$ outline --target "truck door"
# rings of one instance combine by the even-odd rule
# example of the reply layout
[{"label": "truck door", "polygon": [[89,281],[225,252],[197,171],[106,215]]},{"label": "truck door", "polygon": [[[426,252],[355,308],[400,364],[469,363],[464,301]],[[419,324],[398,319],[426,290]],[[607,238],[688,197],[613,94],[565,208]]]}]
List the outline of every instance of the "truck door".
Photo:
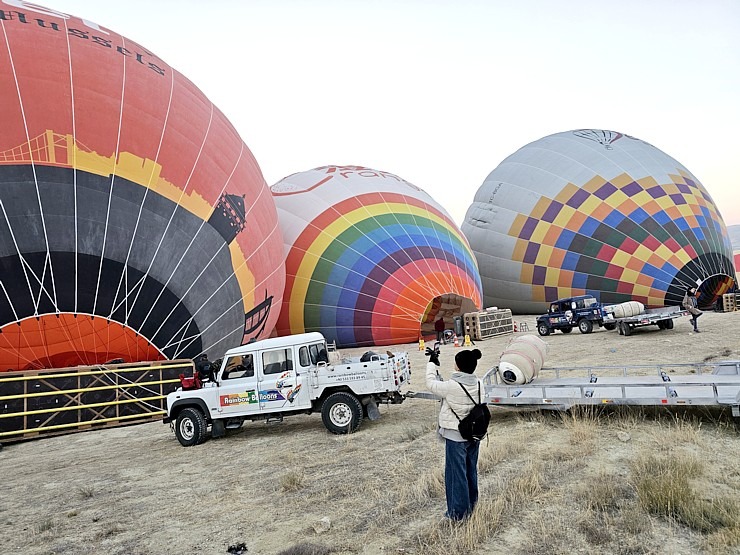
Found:
[{"label": "truck door", "polygon": [[259,411],[258,380],[255,370],[254,355],[250,354],[232,356],[227,360],[219,382],[219,412],[223,415],[243,415]]},{"label": "truck door", "polygon": [[276,412],[303,409],[310,406],[310,401],[307,384],[306,374],[295,368],[293,357],[293,347],[286,347],[262,352],[262,365],[258,372],[259,378],[259,404],[260,410],[268,412]]}]

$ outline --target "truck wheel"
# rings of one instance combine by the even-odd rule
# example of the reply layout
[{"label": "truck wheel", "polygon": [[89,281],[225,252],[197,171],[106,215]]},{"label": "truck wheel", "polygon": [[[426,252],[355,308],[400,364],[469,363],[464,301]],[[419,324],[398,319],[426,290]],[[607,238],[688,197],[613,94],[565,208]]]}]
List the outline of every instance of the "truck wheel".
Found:
[{"label": "truck wheel", "polygon": [[665,321],[665,329],[670,330],[674,328],[674,323],[673,319],[669,319]]},{"label": "truck wheel", "polygon": [[572,331],[572,327],[565,327],[561,329],[562,333],[564,333],[566,334],[571,332]]},{"label": "truck wheel", "polygon": [[331,432],[335,434],[346,434],[351,433],[357,430],[362,420],[363,409],[360,401],[355,396],[350,393],[344,392],[337,392],[328,396],[321,406],[322,420],[326,428]]},{"label": "truck wheel", "polygon": [[550,330],[548,326],[546,324],[542,323],[538,325],[538,331],[539,335],[543,336],[547,336],[550,334]]},{"label": "truck wheel", "polygon": [[204,416],[201,411],[195,408],[185,408],[179,414],[176,420],[175,430],[176,436],[181,445],[185,447],[191,446],[202,443],[205,438],[205,434],[207,426]]},{"label": "truck wheel", "polygon": [[578,323],[579,331],[583,334],[587,334],[591,333],[593,329],[593,325],[591,321],[584,318],[585,319],[581,319]]}]

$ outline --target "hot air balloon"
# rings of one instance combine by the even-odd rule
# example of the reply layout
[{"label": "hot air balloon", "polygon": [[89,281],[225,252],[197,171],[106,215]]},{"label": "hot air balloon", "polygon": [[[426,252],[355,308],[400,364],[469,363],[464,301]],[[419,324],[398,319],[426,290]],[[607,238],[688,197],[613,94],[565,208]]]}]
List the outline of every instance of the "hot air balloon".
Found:
[{"label": "hot air balloon", "polygon": [[552,134],[519,149],[491,172],[477,192],[461,227],[476,255],[481,273],[485,304],[509,307],[520,313],[538,313],[546,309],[548,301],[589,293],[611,305],[634,299],[650,307],[679,305],[688,286],[698,286],[700,303],[707,306],[732,287],[734,278],[731,247],[725,224],[708,191],[684,166],[647,142],[613,131],[586,129]]},{"label": "hot air balloon", "polygon": [[275,205],[256,161],[229,121],[193,84],[144,47],[95,23],[32,4],[0,1],[0,122],[0,370],[98,364],[116,358],[134,361],[196,356],[201,353],[218,354],[252,337],[269,336],[276,321],[284,283],[282,240],[277,227]]},{"label": "hot air balloon", "polygon": [[318,330],[341,346],[385,345],[418,341],[420,334],[433,333],[433,322],[441,316],[450,327],[455,316],[478,309],[481,299],[480,279],[474,257],[464,237],[444,209],[421,189],[390,173],[357,166],[325,166],[286,177],[271,188],[276,203],[286,251],[286,290],[277,328],[278,335]]}]

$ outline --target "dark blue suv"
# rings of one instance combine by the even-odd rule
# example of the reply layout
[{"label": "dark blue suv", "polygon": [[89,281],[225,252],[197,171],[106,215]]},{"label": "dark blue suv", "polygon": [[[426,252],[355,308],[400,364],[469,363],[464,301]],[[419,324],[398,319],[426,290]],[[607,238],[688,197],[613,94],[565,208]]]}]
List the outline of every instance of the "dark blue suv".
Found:
[{"label": "dark blue suv", "polygon": [[564,333],[570,333],[574,327],[578,327],[580,332],[586,334],[591,333],[594,325],[602,326],[609,330],[616,329],[616,324],[613,320],[613,316],[605,312],[601,304],[591,294],[556,300],[551,303],[548,313],[542,315],[537,318],[537,327],[539,335],[546,336],[556,330],[560,330]]}]

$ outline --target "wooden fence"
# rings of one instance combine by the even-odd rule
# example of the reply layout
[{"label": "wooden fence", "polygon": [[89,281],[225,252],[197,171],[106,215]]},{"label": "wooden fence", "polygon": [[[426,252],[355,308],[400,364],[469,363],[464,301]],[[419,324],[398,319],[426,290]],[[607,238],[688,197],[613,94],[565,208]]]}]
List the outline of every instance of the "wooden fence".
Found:
[{"label": "wooden fence", "polygon": [[179,386],[179,374],[193,375],[193,364],[191,360],[156,361],[154,362],[84,366],[72,368],[0,373],[0,442],[9,442],[112,426],[116,426],[162,419],[165,412],[165,396]]}]

